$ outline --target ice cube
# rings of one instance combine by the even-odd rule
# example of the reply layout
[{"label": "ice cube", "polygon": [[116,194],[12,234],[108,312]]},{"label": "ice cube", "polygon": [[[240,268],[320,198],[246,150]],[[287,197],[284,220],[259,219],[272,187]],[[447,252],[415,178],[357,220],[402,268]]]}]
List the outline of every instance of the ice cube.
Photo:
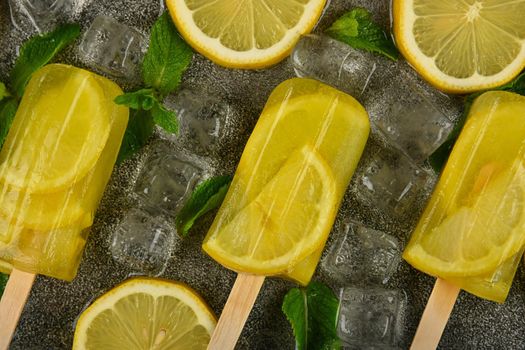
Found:
[{"label": "ice cube", "polygon": [[398,240],[394,237],[381,231],[374,230],[356,222],[348,221],[343,226],[342,232],[335,232],[337,238],[331,247],[322,264],[325,270],[342,283],[349,282],[353,284],[365,283],[366,284],[377,284],[386,283],[395,272],[401,259],[401,253]]},{"label": "ice cube", "polygon": [[399,62],[397,66],[397,74],[394,79],[386,79],[381,88],[373,90],[363,98],[364,105],[370,115],[371,120],[383,136],[387,142],[412,158],[415,162],[420,163],[427,159],[447,138],[453,128],[453,121],[459,114],[459,109],[454,109],[449,98],[420,79],[410,67],[404,62]]},{"label": "ice cube", "polygon": [[175,94],[169,95],[164,102],[165,106],[176,113],[179,120],[179,133],[175,139],[180,146],[199,156],[209,156],[216,152],[222,138],[223,138],[233,111],[231,106],[220,96],[204,88],[192,87],[194,88],[186,87]]},{"label": "ice cube", "polygon": [[431,186],[436,180],[432,173],[416,164],[404,154],[393,149],[382,149],[374,154],[363,158],[355,174],[352,187],[358,199],[367,206],[380,209],[392,218],[399,219],[404,219],[418,209],[418,203],[424,202],[430,193]]},{"label": "ice cube", "polygon": [[325,36],[311,34],[302,37],[295,47],[291,55],[291,61],[297,76],[313,78],[324,82],[343,90],[348,93],[357,98],[361,96],[365,91],[370,80],[376,71],[377,66],[376,61],[363,51],[355,49],[343,43]]},{"label": "ice cube", "polygon": [[118,77],[122,77],[134,82],[139,79],[140,69],[140,65],[144,56],[147,46],[147,40],[145,36],[136,29],[118,22],[114,19],[104,15],[100,15],[94,20],[89,28],[84,35],[79,48],[80,55],[85,64],[96,70]]},{"label": "ice cube", "polygon": [[10,13],[12,24],[18,29],[25,32],[31,32],[35,30],[39,33],[47,32],[51,30],[61,21],[67,19],[73,8],[73,0],[9,0]]},{"label": "ice cube", "polygon": [[340,298],[340,305],[338,319],[338,333],[344,344],[352,348],[364,349],[391,348],[397,347],[401,339],[406,307],[406,294],[400,290],[391,290],[379,288],[364,288],[346,287],[341,289]]},{"label": "ice cube", "polygon": [[202,177],[204,172],[200,164],[193,162],[172,146],[164,142],[157,142],[151,147],[151,151],[146,160],[138,176],[134,191],[145,207],[152,208],[156,210],[161,211],[168,217],[174,217],[178,212],[195,187]]},{"label": "ice cube", "polygon": [[308,35],[301,38],[290,57],[297,76],[311,77],[325,82],[354,96],[362,103],[369,114],[375,131],[379,131],[388,143],[406,154],[418,163],[423,161],[446,140],[453,126],[453,122],[461,113],[460,105],[448,96],[440,92],[421,79],[405,60],[394,62],[384,57],[354,48],[326,36]]},{"label": "ice cube", "polygon": [[156,276],[160,275],[163,273],[179,239],[175,232],[164,220],[161,216],[154,216],[142,209],[134,208],[127,212],[113,234],[111,245],[111,252],[114,259],[119,262],[138,272]]}]

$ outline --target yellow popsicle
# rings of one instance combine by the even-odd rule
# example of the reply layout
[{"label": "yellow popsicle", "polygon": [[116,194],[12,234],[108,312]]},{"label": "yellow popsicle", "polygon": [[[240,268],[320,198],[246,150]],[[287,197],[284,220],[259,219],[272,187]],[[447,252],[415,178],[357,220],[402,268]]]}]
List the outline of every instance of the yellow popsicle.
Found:
[{"label": "yellow popsicle", "polygon": [[525,243],[525,97],[507,92],[487,92],[479,97],[472,106],[468,120],[455,146],[427,207],[416,228],[404,253],[404,257],[411,265],[424,272],[445,279],[474,294],[487,299],[503,302],[507,295]]},{"label": "yellow popsicle", "polygon": [[228,193],[203,244],[203,249],[218,262],[235,271],[264,275],[281,275],[307,285],[312,276],[331,228],[343,195],[360,158],[369,134],[369,121],[366,111],[353,97],[313,80],[296,78],[284,82],[273,91],[246,146]]},{"label": "yellow popsicle", "polygon": [[27,87],[8,135],[0,153],[0,258],[4,265],[10,264],[15,268],[29,272],[47,275],[70,281],[76,274],[89,228],[92,224],[94,215],[112,171],[128,121],[128,109],[114,104],[113,99],[123,91],[114,83],[93,73],[67,65],[51,64],[34,73]]}]

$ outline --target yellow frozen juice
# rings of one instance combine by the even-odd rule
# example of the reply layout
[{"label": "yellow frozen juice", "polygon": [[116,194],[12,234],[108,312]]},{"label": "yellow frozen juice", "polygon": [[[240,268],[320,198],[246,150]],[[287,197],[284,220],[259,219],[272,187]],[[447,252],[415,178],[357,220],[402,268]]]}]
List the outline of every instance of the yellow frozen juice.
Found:
[{"label": "yellow frozen juice", "polygon": [[53,64],[44,67],[35,73],[28,84],[0,154],[0,257],[3,266],[10,264],[17,269],[67,280],[74,278],[81,258],[87,235],[96,210],[112,171],[128,121],[128,109],[117,105],[112,100],[123,92],[116,84],[91,72],[67,65]]},{"label": "yellow frozen juice", "polygon": [[360,158],[369,134],[369,120],[365,109],[352,97],[314,80],[297,78],[283,82],[272,93],[245,148],[228,193],[203,244],[204,250],[218,262],[235,271],[263,275],[278,275],[293,279],[303,284],[308,284],[315,269],[345,191]]},{"label": "yellow frozen juice", "polygon": [[455,146],[427,207],[404,253],[404,258],[419,270],[446,280],[471,293],[486,299],[503,302],[507,295],[521,256],[525,241],[525,97],[507,92],[487,92],[477,98],[470,111],[467,122]]}]

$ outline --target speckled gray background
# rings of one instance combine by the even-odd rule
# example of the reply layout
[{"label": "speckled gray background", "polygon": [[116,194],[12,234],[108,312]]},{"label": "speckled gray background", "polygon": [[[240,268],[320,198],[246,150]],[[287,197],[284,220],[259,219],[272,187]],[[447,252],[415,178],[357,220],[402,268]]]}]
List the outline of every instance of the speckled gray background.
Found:
[{"label": "speckled gray background", "polygon": [[[108,250],[108,238],[126,209],[132,205],[127,195],[141,159],[141,154],[116,169],[98,212],[77,278],[71,284],[39,275],[37,279],[10,349],[66,349],[71,348],[75,319],[92,300],[129,276],[131,272],[113,261]],[[524,270],[520,267],[507,302],[502,305],[486,301],[462,292],[440,343],[442,349],[525,349]],[[222,149],[217,173],[233,173],[243,147],[269,94],[276,85],[294,74],[287,60],[271,69],[256,71],[224,70],[197,54],[185,77],[188,82],[211,81],[227,90],[225,98],[240,112]],[[163,277],[186,282],[198,291],[219,315],[236,275],[222,267],[200,251],[200,243],[214,215],[207,215],[171,260]],[[266,281],[238,345],[238,349],[294,349],[292,331],[280,309],[283,296],[294,284],[270,277]],[[85,30],[97,14],[109,14],[121,21],[139,28],[146,33],[160,11],[159,0],[85,0],[75,16]],[[394,277],[390,281],[387,287],[404,289],[409,297],[402,346],[408,347],[433,284],[433,279],[402,263]],[[352,193],[348,192],[336,223],[336,230],[344,218],[351,217],[395,235],[404,243],[416,218],[400,223],[390,221],[377,212],[358,205],[354,199]],[[0,2],[0,78],[5,81],[18,47],[25,36],[10,25],[7,0]],[[337,17],[356,4],[373,9],[375,17],[387,26],[389,19],[387,2],[383,0],[332,0],[317,29],[321,31]],[[57,60],[82,66],[73,48]],[[336,290],[340,286],[319,270],[314,278],[327,282]],[[375,148],[372,140],[369,148]]]}]

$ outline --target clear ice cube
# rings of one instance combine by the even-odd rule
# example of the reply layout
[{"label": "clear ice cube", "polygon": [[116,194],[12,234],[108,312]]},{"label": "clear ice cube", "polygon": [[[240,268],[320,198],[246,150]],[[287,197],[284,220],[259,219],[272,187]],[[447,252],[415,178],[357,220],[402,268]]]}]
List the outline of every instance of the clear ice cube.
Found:
[{"label": "clear ice cube", "polygon": [[389,144],[397,148],[419,163],[423,162],[438,148],[445,142],[453,127],[451,119],[456,117],[459,111],[451,112],[451,116],[447,117],[444,113],[446,109],[448,97],[422,81],[405,62],[398,62],[398,73],[395,79],[387,79],[382,88],[374,90],[363,99],[364,105],[370,115],[372,121]]},{"label": "clear ice cube", "polygon": [[356,49],[326,36],[308,35],[301,38],[291,55],[292,64],[298,76],[312,77],[330,84],[354,96],[362,103],[369,114],[375,131],[379,131],[387,143],[403,152],[417,162],[422,162],[446,140],[453,126],[453,122],[461,112],[460,106],[449,97],[429,85],[403,60],[393,62],[384,57]]},{"label": "clear ice cube", "polygon": [[341,289],[340,298],[340,305],[338,317],[338,334],[345,345],[355,349],[390,348],[394,348],[398,347],[402,334],[406,304],[406,294],[400,290],[391,290],[379,288],[364,288],[346,287]]},{"label": "clear ice cube", "polygon": [[200,166],[168,144],[163,142],[157,142],[153,146],[140,172],[135,185],[134,191],[141,201],[144,206],[152,210],[162,211],[168,217],[174,217],[178,212],[195,187],[202,177],[204,171]]},{"label": "clear ice cube", "polygon": [[94,20],[89,28],[84,35],[79,48],[81,58],[87,65],[96,70],[118,77],[122,77],[132,81],[139,79],[140,71],[140,65],[145,54],[147,46],[147,39],[142,33],[135,29],[119,22],[108,16],[100,15]]},{"label": "clear ice cube", "polygon": [[191,88],[187,87],[174,94],[168,96],[164,102],[165,106],[176,113],[179,120],[179,133],[176,137],[175,141],[190,152],[200,156],[209,156],[215,152],[221,140],[224,136],[230,118],[232,113],[232,108],[224,99],[205,89],[201,88]]},{"label": "clear ice cube", "polygon": [[291,55],[291,61],[297,76],[302,77],[314,78],[332,85],[345,91],[358,99],[365,91],[370,80],[376,71],[377,65],[374,59],[370,59],[368,54],[360,50],[355,49],[330,37],[310,34],[302,37],[295,47]]},{"label": "clear ice cube", "polygon": [[401,260],[401,252],[398,240],[394,237],[381,231],[374,230],[356,222],[349,221],[344,224],[341,231],[334,233],[337,237],[323,261],[323,268],[342,283],[347,283],[358,284],[362,283],[369,284],[385,284],[395,272]]},{"label": "clear ice cube", "polygon": [[73,6],[73,0],[9,0],[10,14],[13,25],[18,29],[22,31],[29,32],[35,30],[39,33],[47,32],[51,30],[62,20],[68,17],[72,10]]},{"label": "clear ice cube", "polygon": [[402,153],[392,149],[381,149],[378,153],[363,158],[354,176],[353,189],[359,200],[367,206],[380,209],[392,218],[403,219],[418,209],[418,204],[424,202],[430,193],[431,186],[436,180],[434,175],[425,169],[415,164],[412,160]]},{"label": "clear ice cube", "polygon": [[161,275],[165,269],[177,242],[178,242],[178,237],[172,228],[159,216],[153,216],[148,212],[138,208],[134,208],[127,212],[122,220],[113,233],[111,245],[111,252],[114,259],[119,262],[138,272],[156,276]]}]

